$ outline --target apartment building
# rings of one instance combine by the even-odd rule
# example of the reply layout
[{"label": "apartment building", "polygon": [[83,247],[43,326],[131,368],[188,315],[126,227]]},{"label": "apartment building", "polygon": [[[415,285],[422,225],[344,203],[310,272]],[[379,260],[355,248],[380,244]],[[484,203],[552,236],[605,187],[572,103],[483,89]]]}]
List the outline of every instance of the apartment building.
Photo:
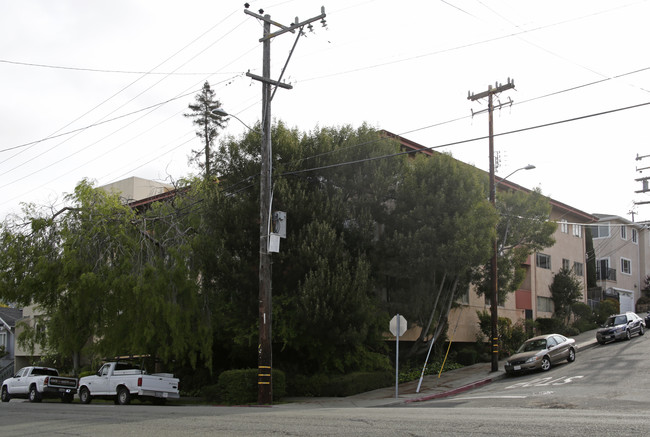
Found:
[{"label": "apartment building", "polygon": [[[584,212],[555,200],[549,199],[551,207],[550,220],[555,221],[558,225],[554,234],[555,244],[529,256],[525,264],[526,276],[519,289],[509,296],[504,305],[498,306],[498,316],[511,319],[513,323],[528,320],[552,317],[554,309],[550,287],[556,274],[563,268],[571,269],[579,279],[583,286],[583,302],[587,302],[586,240],[584,226],[595,222],[599,219],[591,214]],[[455,342],[475,342],[480,334],[477,312],[484,311],[490,312],[490,302],[483,296],[478,296],[471,287],[460,299],[461,306],[452,310],[449,316],[449,328],[448,337]],[[499,190],[513,190],[530,191],[509,181],[502,181],[499,185]]]},{"label": "apartment building", "polygon": [[621,312],[630,311],[635,311],[635,304],[641,295],[641,290],[644,286],[644,279],[648,273],[647,245],[640,245],[641,239],[647,240],[648,236],[644,225],[632,222],[619,216],[596,214],[599,223],[591,227],[594,247],[594,256],[596,263],[597,290],[592,291],[589,297],[592,305],[606,298],[612,298],[619,301]]}]

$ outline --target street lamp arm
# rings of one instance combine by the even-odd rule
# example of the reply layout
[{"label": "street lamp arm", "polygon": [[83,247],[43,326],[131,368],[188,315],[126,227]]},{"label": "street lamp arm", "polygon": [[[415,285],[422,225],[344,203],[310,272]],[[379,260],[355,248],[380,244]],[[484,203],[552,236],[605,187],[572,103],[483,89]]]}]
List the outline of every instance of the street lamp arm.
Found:
[{"label": "street lamp arm", "polygon": [[211,113],[218,116],[227,117],[232,117],[239,121],[239,122],[252,132],[260,133],[261,132],[254,129],[249,126],[243,121],[238,117],[236,115],[230,114],[221,108],[216,108],[211,111]]},{"label": "street lamp arm", "polygon": [[505,177],[500,179],[499,181],[495,183],[495,188],[502,182],[504,181],[517,172],[521,170],[531,170],[537,168],[533,165],[529,164],[529,165],[517,169],[512,172]]}]

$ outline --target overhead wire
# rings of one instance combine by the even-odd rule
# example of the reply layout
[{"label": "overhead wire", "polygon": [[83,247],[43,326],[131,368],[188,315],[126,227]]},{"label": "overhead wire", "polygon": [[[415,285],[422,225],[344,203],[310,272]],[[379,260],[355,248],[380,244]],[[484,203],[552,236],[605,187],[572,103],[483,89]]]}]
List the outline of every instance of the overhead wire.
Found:
[{"label": "overhead wire", "polygon": [[[446,122],[438,123],[437,124],[412,130],[401,134],[402,135],[424,129],[458,120],[467,118],[469,117],[462,117],[457,119]],[[558,23],[555,23],[548,25],[526,30],[525,32],[529,32],[535,30],[551,26],[560,24],[566,22],[569,22],[578,19],[577,17],[573,19]],[[486,137],[480,137],[469,141],[474,141],[479,139],[483,139]],[[523,130],[525,130],[539,127],[548,126],[544,125],[542,126],[532,127]],[[541,96],[534,99],[529,99],[528,101],[536,100],[537,99],[542,98]],[[554,93],[546,95],[548,96],[558,94],[559,92]],[[597,13],[603,13],[608,11],[602,11]],[[457,143],[451,143],[448,145],[454,145]],[[314,157],[308,157],[304,159],[310,159]],[[598,81],[593,84],[602,82],[603,81]],[[437,147],[446,147],[444,145]],[[566,90],[561,92],[565,92],[569,90],[569,89]],[[524,103],[527,101],[519,102],[520,103]],[[645,69],[637,71],[643,71],[647,69]],[[498,135],[504,135],[505,133]],[[606,80],[611,80],[609,79],[603,79]],[[579,18],[584,18],[583,16]],[[632,72],[627,74],[632,74]],[[587,86],[586,84],[582,86]],[[513,133],[512,131],[508,133]],[[598,14],[596,13],[591,15]],[[465,142],[467,141],[462,141]]]}]

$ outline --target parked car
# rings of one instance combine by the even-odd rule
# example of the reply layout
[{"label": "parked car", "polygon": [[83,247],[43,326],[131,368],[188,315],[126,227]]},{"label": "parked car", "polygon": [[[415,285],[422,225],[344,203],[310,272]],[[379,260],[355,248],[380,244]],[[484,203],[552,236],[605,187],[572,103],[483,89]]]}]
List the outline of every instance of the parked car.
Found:
[{"label": "parked car", "polygon": [[524,342],[510,358],[508,358],[505,364],[505,370],[507,374],[511,374],[540,369],[545,372],[550,369],[552,365],[564,360],[571,362],[575,361],[576,355],[576,351],[575,340],[559,334],[547,334],[532,338]]},{"label": "parked car", "polygon": [[628,313],[614,315],[610,316],[602,327],[597,330],[596,336],[598,343],[603,344],[613,341],[624,339],[629,340],[633,334],[644,335],[646,324],[644,320],[635,313],[631,312],[626,312]]},{"label": "parked car", "polygon": [[650,323],[650,311],[646,313],[644,321],[645,323],[646,329]]}]

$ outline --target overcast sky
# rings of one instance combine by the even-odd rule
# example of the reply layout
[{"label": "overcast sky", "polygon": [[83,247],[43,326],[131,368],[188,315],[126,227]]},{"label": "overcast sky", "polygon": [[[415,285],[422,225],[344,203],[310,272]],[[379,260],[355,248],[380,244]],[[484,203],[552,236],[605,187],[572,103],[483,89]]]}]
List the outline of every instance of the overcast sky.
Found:
[{"label": "overcast sky", "polygon": [[[249,1],[251,11],[264,10],[274,21],[287,25],[319,15],[324,5],[327,28],[314,22],[314,32],[299,40],[283,77],[294,89],[278,89],[272,104],[272,116],[305,132],[320,126],[360,125],[366,123],[452,155],[487,171],[489,163],[487,139],[443,146],[488,135],[488,115],[472,113],[486,108],[486,101],[468,101],[468,91],[479,93],[512,77],[516,87],[499,95],[500,102],[514,101],[493,114],[495,134],[523,131],[495,137],[495,148],[501,159],[496,174],[503,177],[530,163],[537,169],[517,172],[508,179],[531,189],[539,186],[545,195],[585,212],[617,215],[637,221],[650,220],[650,205],[634,205],[649,200],[648,194],[634,193],[643,187],[636,179],[650,175],[650,170],[638,173],[637,168],[650,167],[650,157],[638,161],[635,157],[650,155],[650,59],[648,55],[650,4],[648,0],[599,1],[595,0],[403,0]],[[19,202],[57,206],[83,177],[102,185],[132,176],[164,181],[177,180],[197,170],[187,164],[190,151],[201,147],[190,121],[182,116],[207,79],[225,109],[251,125],[261,118],[261,84],[245,76],[246,71],[262,75],[262,23],[244,12],[244,1],[169,0],[0,0],[0,219],[19,210]],[[296,37],[288,33],[274,38],[271,51],[273,78],[278,79]],[[241,135],[246,128],[233,118],[223,134]]]}]

